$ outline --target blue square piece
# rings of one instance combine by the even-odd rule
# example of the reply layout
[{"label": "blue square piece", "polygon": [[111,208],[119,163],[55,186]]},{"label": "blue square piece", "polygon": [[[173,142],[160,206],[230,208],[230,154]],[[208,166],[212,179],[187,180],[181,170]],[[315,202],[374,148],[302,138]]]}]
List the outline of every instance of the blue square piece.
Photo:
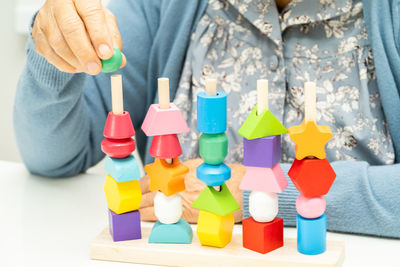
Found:
[{"label": "blue square piece", "polygon": [[107,157],[105,164],[105,171],[113,178],[119,183],[128,181],[137,180],[141,178],[139,167],[137,161],[133,155],[127,156],[129,157],[118,159],[120,158],[115,158]]},{"label": "blue square piece", "polygon": [[246,166],[253,167],[272,168],[280,161],[281,157],[281,135],[273,136],[249,140],[245,138],[243,140],[243,165]]},{"label": "blue square piece", "polygon": [[308,255],[316,255],[325,252],[326,248],[326,239],[327,223],[325,214],[319,217],[314,219],[310,219],[304,218],[298,214],[297,217],[297,248],[300,253]]}]

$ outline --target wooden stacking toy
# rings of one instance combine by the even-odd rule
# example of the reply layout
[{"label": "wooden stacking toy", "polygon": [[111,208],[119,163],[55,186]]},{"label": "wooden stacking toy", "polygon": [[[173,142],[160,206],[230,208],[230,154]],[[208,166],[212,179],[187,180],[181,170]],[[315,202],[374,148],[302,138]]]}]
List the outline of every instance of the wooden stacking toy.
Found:
[{"label": "wooden stacking toy", "polygon": [[288,183],[279,163],[281,156],[281,135],[287,133],[286,129],[268,109],[268,80],[257,80],[257,105],[243,124],[239,130],[239,134],[243,136],[243,163],[246,167],[246,172],[240,185],[240,190],[251,190],[249,198],[249,210],[251,217],[247,218],[242,221],[243,242],[243,247],[264,254],[283,246],[284,241],[283,236],[283,220],[277,216],[278,212],[278,198],[277,193],[281,193],[287,187]]},{"label": "wooden stacking toy", "polygon": [[195,208],[200,209],[197,228],[197,234],[202,245],[217,247],[224,247],[231,241],[234,224],[234,219],[233,212],[240,208],[230,192],[225,182],[231,177],[231,169],[223,163],[228,152],[228,140],[225,134],[227,123],[227,95],[223,92],[217,91],[217,87],[216,80],[211,79],[206,81],[206,92],[202,92],[197,95],[197,128],[202,134],[199,141],[200,151],[201,158],[205,161],[196,170],[197,178],[207,185],[204,190],[192,205]]},{"label": "wooden stacking toy", "polygon": [[118,47],[115,47],[113,51],[113,56],[110,58],[106,60],[101,60],[102,66],[101,72],[106,73],[114,72],[118,70],[122,64],[123,58],[123,56],[121,52]]},{"label": "wooden stacking toy", "polygon": [[112,98],[112,111],[108,115],[103,133],[105,137],[101,144],[102,151],[109,156],[106,159],[105,168],[107,175],[105,182],[104,189],[109,211],[109,229],[114,241],[121,241],[141,238],[141,231],[140,214],[138,210],[142,196],[139,185],[140,173],[138,164],[135,157],[130,154],[135,150],[135,142],[132,138],[135,133],[129,113],[123,110],[123,104],[122,77],[118,75],[111,76]]},{"label": "wooden stacking toy", "polygon": [[325,212],[326,206],[326,201],[323,195],[327,194],[335,179],[336,175],[326,158],[325,145],[332,136],[333,136],[329,126],[320,126],[316,124],[316,87],[314,82],[305,82],[305,118],[301,125],[295,126],[289,128],[289,135],[296,145],[295,150],[296,158],[289,171],[289,176],[300,193],[296,201],[297,217],[297,248],[300,253],[311,255],[322,254],[326,249],[326,231],[327,225]]},{"label": "wooden stacking toy", "polygon": [[185,190],[184,176],[188,173],[189,169],[179,161],[178,157],[182,154],[181,146],[176,134],[188,132],[189,129],[179,109],[172,103],[170,103],[169,90],[169,78],[158,78],[158,94],[159,104],[154,104],[150,106],[142,125],[142,129],[146,135],[153,137],[149,155],[156,158],[154,162],[145,166],[145,169],[150,179],[150,190],[157,192],[154,201],[154,206],[155,216],[159,219],[153,227],[149,239],[149,243],[191,243],[193,235],[191,227],[186,221],[181,218],[182,212],[182,201],[179,192]]}]

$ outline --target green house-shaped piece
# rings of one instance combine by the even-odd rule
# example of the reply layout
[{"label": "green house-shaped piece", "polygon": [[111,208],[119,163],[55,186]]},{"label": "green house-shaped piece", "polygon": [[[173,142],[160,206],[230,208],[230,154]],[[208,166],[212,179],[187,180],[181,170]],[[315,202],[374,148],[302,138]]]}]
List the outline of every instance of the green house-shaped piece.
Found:
[{"label": "green house-shaped piece", "polygon": [[206,187],[197,199],[192,203],[192,207],[214,213],[223,216],[227,215],[241,208],[240,207],[232,195],[228,188],[226,184],[222,184],[220,192],[216,191],[213,187]]},{"label": "green house-shaped piece", "polygon": [[287,130],[273,114],[270,110],[264,110],[262,114],[257,115],[257,105],[252,111],[245,121],[242,125],[238,132],[239,134],[247,139],[253,139],[285,134],[288,132]]}]

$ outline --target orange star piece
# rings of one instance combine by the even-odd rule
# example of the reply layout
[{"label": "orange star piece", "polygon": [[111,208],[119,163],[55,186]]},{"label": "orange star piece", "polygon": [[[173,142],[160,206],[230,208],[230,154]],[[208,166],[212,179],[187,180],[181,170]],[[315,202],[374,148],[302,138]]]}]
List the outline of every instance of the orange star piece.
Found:
[{"label": "orange star piece", "polygon": [[326,157],[325,148],[326,143],[331,139],[333,135],[331,130],[329,126],[318,126],[315,121],[309,121],[306,123],[303,121],[301,125],[294,126],[290,127],[288,131],[290,137],[296,145],[295,149],[296,159],[300,160],[309,157],[315,157],[320,159],[324,159]]},{"label": "orange star piece", "polygon": [[159,190],[167,196],[170,196],[185,190],[185,186],[184,179],[185,174],[189,172],[189,168],[181,163],[178,158],[174,158],[171,164],[168,164],[164,159],[156,158],[154,162],[145,166],[145,169],[150,179],[150,190],[155,191]]}]

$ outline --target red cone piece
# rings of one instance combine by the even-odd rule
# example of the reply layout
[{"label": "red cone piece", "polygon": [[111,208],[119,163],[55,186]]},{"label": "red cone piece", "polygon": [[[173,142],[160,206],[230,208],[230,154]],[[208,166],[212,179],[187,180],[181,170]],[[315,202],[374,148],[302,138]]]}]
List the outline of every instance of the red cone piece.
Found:
[{"label": "red cone piece", "polygon": [[102,141],[101,146],[101,148],[104,153],[113,158],[124,158],[129,156],[135,149],[135,143],[134,139],[130,138],[124,139],[114,139],[106,138]]},{"label": "red cone piece", "polygon": [[152,142],[149,152],[152,157],[165,159],[168,158],[174,158],[179,157],[182,153],[181,147],[178,139],[176,134],[171,134],[167,135],[162,135],[154,136]]},{"label": "red cone piece", "polygon": [[289,176],[299,192],[303,194],[304,196],[309,198],[321,196],[327,194],[333,183],[335,179],[336,175],[334,171],[326,158],[324,159],[307,159],[299,160],[295,159],[288,173]]},{"label": "red cone piece", "polygon": [[104,129],[103,134],[106,138],[117,139],[125,139],[130,138],[135,135],[135,131],[130,117],[129,112],[124,111],[122,114],[114,114],[113,112],[109,112]]}]

